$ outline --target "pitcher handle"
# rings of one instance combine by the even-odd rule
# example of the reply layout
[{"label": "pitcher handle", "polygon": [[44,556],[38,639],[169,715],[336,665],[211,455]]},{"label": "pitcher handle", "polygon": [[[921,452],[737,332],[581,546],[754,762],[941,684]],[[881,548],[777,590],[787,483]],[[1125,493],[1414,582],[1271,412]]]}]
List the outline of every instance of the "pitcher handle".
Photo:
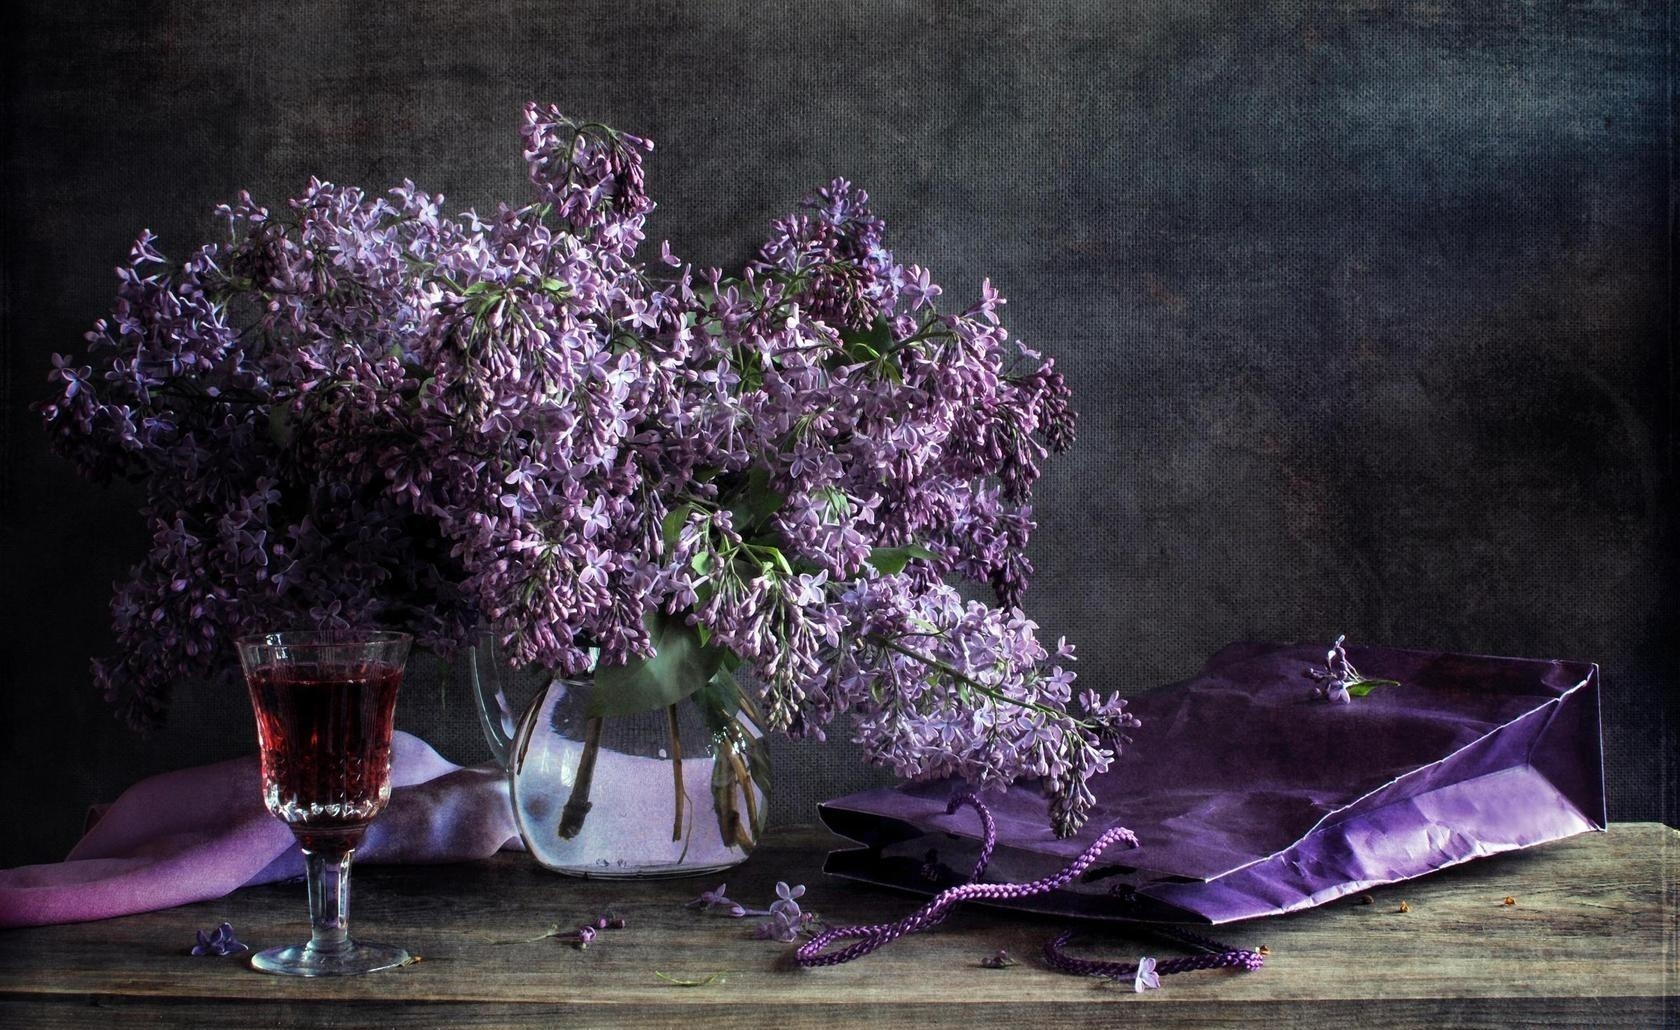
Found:
[{"label": "pitcher handle", "polygon": [[499,659],[497,642],[492,631],[483,630],[467,655],[467,665],[482,731],[495,759],[504,769],[509,767],[509,755],[516,724],[504,687],[507,670]]}]

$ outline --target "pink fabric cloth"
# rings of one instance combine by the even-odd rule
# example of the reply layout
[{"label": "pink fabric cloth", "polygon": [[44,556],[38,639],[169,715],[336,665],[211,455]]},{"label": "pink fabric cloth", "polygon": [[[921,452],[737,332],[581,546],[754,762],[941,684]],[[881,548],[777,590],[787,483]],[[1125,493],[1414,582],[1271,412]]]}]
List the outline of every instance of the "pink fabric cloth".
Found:
[{"label": "pink fabric cloth", "polygon": [[[153,776],[126,790],[61,862],[0,870],[0,928],[89,921],[222,897],[241,886],[272,882],[304,874],[303,860],[290,831],[263,807],[258,759],[254,756]],[[450,763],[419,738],[398,731],[393,740],[392,801],[371,827],[357,854],[357,863],[444,863],[484,858],[518,841],[504,772],[496,768],[463,768]]]}]

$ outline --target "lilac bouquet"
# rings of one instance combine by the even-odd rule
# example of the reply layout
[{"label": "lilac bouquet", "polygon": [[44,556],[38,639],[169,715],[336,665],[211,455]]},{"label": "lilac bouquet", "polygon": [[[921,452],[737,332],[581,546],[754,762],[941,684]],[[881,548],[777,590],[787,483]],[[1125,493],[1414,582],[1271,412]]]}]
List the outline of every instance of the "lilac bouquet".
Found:
[{"label": "lilac bouquet", "polygon": [[[593,665],[626,709],[657,707],[719,684],[758,695],[772,728],[821,739],[823,726],[847,714],[872,759],[908,778],[958,774],[980,786],[1043,780],[1058,832],[1075,830],[1092,802],[1085,781],[1106,767],[1133,721],[1119,697],[1075,692],[1066,642],[1049,651],[1018,607],[1029,578],[1030,494],[1044,457],[1074,440],[1068,389],[1051,362],[1007,337],[990,283],[966,310],[945,310],[927,270],[895,260],[862,191],[837,179],[780,222],[739,276],[687,265],[662,246],[655,265],[636,262],[649,210],[641,163],[651,141],[528,104],[521,133],[536,202],[454,217],[410,182],[379,196],[318,181],[278,210],[244,195],[218,210],[229,236],[171,263],[144,232],[121,269],[115,311],[90,331],[85,363],[56,355],[43,416],[60,449],[90,476],[143,482],[152,549],[116,588],[112,611],[120,655],[93,663],[105,696],[138,725],[159,720],[174,680],[235,674],[232,640],[280,624],[397,626],[447,657],[488,627],[516,662],[574,675]],[[964,599],[947,579],[989,585],[1000,607]]]}]

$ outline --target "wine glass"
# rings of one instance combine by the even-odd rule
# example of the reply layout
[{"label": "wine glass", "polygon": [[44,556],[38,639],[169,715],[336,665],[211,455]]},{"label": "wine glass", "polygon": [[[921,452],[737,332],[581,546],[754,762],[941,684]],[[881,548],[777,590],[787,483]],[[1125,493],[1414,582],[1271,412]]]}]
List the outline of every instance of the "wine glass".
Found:
[{"label": "wine glass", "polygon": [[408,634],[380,631],[294,631],[243,638],[236,642],[257,722],[265,803],[270,812],[289,826],[306,856],[312,937],[307,943],[266,950],[253,956],[252,967],[267,972],[301,976],[358,974],[405,965],[411,957],[401,948],[352,940],[348,933],[351,858],[368,825],[389,801],[391,750],[395,702],[412,639]]}]

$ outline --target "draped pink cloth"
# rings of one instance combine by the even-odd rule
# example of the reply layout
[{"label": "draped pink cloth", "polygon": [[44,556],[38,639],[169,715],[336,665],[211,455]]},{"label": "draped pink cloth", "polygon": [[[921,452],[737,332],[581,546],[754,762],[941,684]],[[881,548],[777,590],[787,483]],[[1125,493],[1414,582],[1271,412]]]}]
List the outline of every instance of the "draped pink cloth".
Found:
[{"label": "draped pink cloth", "polygon": [[[303,860],[290,831],[263,807],[258,759],[254,756],[153,776],[126,790],[61,862],[0,870],[0,928],[79,922],[160,909],[224,896],[239,887],[303,875]],[[463,768],[450,763],[419,738],[398,731],[393,740],[392,799],[356,852],[358,863],[446,863],[484,858],[518,841],[504,772],[497,768]]]}]

